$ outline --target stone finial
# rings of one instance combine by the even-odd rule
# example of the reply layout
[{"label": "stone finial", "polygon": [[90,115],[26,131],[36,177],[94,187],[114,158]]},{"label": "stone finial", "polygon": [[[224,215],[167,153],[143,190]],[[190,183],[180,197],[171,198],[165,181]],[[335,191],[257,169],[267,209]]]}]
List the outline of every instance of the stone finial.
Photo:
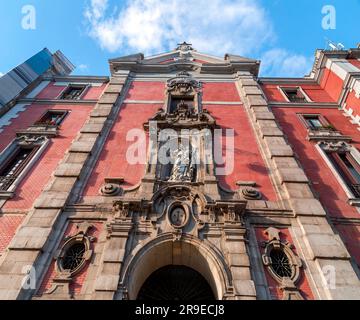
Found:
[{"label": "stone finial", "polygon": [[178,44],[178,48],[177,46],[176,50],[185,51],[192,51],[195,49],[192,46],[192,44],[188,43],[185,41],[182,43]]}]

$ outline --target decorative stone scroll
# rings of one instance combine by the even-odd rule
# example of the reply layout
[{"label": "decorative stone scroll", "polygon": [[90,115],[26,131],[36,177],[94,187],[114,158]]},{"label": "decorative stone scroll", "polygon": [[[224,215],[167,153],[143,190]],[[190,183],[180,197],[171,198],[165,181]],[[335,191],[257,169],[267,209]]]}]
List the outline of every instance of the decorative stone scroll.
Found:
[{"label": "decorative stone scroll", "polygon": [[336,142],[325,142],[325,141],[319,143],[320,147],[326,152],[350,152],[351,150],[351,146],[347,143],[342,141]]},{"label": "decorative stone scroll", "polygon": [[18,136],[16,139],[17,144],[22,147],[39,147],[43,145],[47,140],[47,138],[46,136],[28,135],[20,135],[22,136]]},{"label": "decorative stone scroll", "polygon": [[185,71],[180,71],[182,72],[177,73],[176,77],[173,78],[168,80],[167,85],[167,91],[172,95],[181,96],[192,95],[197,92],[201,89],[201,83],[193,78],[189,73]]}]

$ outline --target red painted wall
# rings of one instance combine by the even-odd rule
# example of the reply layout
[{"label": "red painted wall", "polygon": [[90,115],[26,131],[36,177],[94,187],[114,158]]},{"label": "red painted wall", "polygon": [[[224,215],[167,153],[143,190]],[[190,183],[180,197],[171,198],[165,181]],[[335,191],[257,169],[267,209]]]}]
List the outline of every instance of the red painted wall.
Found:
[{"label": "red painted wall", "polygon": [[[55,82],[51,82],[49,85],[36,96],[36,99],[56,99],[62,92],[66,87],[67,86],[61,86],[55,85]],[[107,85],[108,84],[103,84],[102,86],[98,87],[92,87],[88,88],[81,99],[84,100],[97,100],[101,95]]]},{"label": "red painted wall", "polygon": [[84,191],[84,195],[89,196],[98,196],[100,188],[104,183],[104,179],[110,177],[125,177],[125,182],[124,187],[129,188],[140,183],[145,173],[145,164],[129,164],[126,158],[127,149],[135,142],[127,142],[126,138],[129,131],[136,128],[143,131],[143,124],[147,122],[149,118],[153,117],[154,115],[162,105],[158,104],[124,104],[121,109],[119,116],[106,142],[99,159]]},{"label": "red painted wall", "polygon": [[[304,91],[309,97],[312,101],[321,102],[331,102],[331,103],[335,102],[334,98],[330,95],[319,85],[310,85],[300,85]],[[290,84],[281,85],[275,84],[262,84],[262,88],[265,94],[269,101],[284,102],[288,102],[285,98],[278,87],[298,87],[298,85]]]},{"label": "red painted wall", "polygon": [[3,209],[6,210],[27,210],[31,208],[34,202],[50,179],[57,166],[70,146],[72,142],[84,124],[94,106],[88,105],[40,105],[32,104],[27,110],[20,114],[18,118],[12,120],[12,124],[4,128],[4,132],[1,135],[0,150],[2,150],[11,143],[16,136],[15,132],[20,129],[25,129],[30,125],[36,122],[46,111],[51,109],[62,110],[67,110],[71,111],[66,117],[62,123],[58,137],[52,139],[46,149],[37,162],[16,189],[15,197],[7,201]]},{"label": "red painted wall", "polygon": [[[117,120],[105,145],[98,162],[91,176],[84,192],[84,196],[97,196],[105,178],[110,177],[124,177],[126,182],[124,187],[128,188],[139,184],[145,173],[145,165],[140,164],[130,165],[126,159],[126,153],[132,142],[125,142],[128,131],[134,128],[143,129],[143,124],[156,113],[163,104],[124,104]],[[264,193],[264,199],[275,200],[276,196],[272,186],[265,166],[259,151],[256,147],[257,143],[243,106],[237,105],[204,105],[211,113],[222,127],[235,129],[235,170],[230,174],[219,178],[224,188],[235,190],[239,188],[235,185],[237,181],[256,181],[259,185],[259,189]],[[127,98],[131,100],[164,100],[165,84],[161,82],[144,82],[136,81],[131,86]],[[240,99],[234,83],[204,83],[203,88],[203,101],[231,101],[240,103]]]},{"label": "red painted wall", "polygon": [[[264,266],[266,278],[271,296],[273,300],[281,300],[283,296],[283,292],[279,289],[279,284],[270,274],[266,267]],[[305,300],[315,300],[311,290],[308,282],[306,278],[304,270],[302,268],[300,278],[296,285],[300,292],[300,293]],[[265,234],[266,228],[255,228],[256,238],[257,236],[258,246],[262,255],[265,251],[262,245],[264,241],[265,242],[269,240]],[[292,238],[288,229],[279,229],[280,233],[280,238],[283,243],[287,241],[292,244],[293,244]],[[297,254],[295,246],[293,249],[293,253]]]},{"label": "red painted wall", "polygon": [[339,100],[342,90],[343,80],[334,73],[328,69],[325,69],[323,73],[322,77],[320,81],[320,85],[329,95],[333,100],[337,102]]},{"label": "red painted wall", "polygon": [[360,69],[360,60],[356,59],[348,59],[348,62],[355,66],[356,67]]},{"label": "red painted wall", "polygon": [[359,218],[359,214],[355,208],[347,204],[348,199],[343,189],[313,143],[307,141],[307,130],[299,118],[297,114],[306,113],[322,114],[325,118],[339,130],[342,134],[352,136],[354,140],[353,145],[359,149],[360,143],[359,134],[356,126],[350,123],[348,118],[344,117],[339,109],[290,108],[274,107],[273,111],[278,121],[299,159],[301,164],[309,178],[312,182],[314,190],[320,195],[320,200],[326,208],[330,216],[335,217]]},{"label": "red painted wall", "polygon": [[139,101],[149,100],[164,101],[165,97],[166,84],[163,82],[150,82],[134,81],[131,85],[125,100],[141,100]]},{"label": "red painted wall", "polygon": [[352,115],[355,116],[360,116],[360,99],[356,97],[355,92],[356,91],[352,91],[351,93],[350,91],[346,99],[346,109],[347,109],[351,108],[353,111]]},{"label": "red painted wall", "polygon": [[[70,290],[72,294],[77,295],[81,293],[82,287],[87,275],[90,263],[88,262],[86,266],[75,276],[70,286]],[[53,260],[48,270],[38,291],[38,294],[44,294],[47,290],[51,288],[51,284],[56,275],[56,262],[57,261]],[[93,227],[94,228],[90,229],[88,235],[94,237],[95,237],[95,241],[91,245],[91,249],[94,250],[103,227],[103,224],[99,222],[92,223]],[[77,223],[70,222],[68,226],[64,235],[63,239],[61,243],[58,247],[58,250],[60,250],[65,241],[64,240],[67,236],[71,236],[76,233],[76,229]]]},{"label": "red painted wall", "polygon": [[207,102],[241,102],[240,98],[235,85],[234,83],[214,83],[208,82],[210,83],[203,83],[202,86],[202,90],[203,94],[202,97],[202,101],[206,103]]},{"label": "red painted wall", "polygon": [[[256,139],[252,128],[250,125],[248,117],[242,105],[204,105],[205,108],[208,109],[222,129],[231,128],[229,129],[234,129],[235,139],[234,162],[235,166],[233,172],[225,176],[218,176],[221,185],[227,189],[236,190],[240,187],[235,185],[237,181],[255,181],[257,184],[259,189],[263,194],[265,200],[276,200],[277,198],[270,180],[267,169],[258,148]],[[223,141],[223,157],[225,154],[225,141]]]}]

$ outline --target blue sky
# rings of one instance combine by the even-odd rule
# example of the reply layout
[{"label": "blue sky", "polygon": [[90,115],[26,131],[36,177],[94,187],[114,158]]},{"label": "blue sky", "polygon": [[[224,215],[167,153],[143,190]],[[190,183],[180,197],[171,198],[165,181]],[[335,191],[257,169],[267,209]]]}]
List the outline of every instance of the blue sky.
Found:
[{"label": "blue sky", "polygon": [[[346,48],[355,47],[360,43],[360,0],[272,0],[199,0],[195,1],[165,0],[13,0],[0,2],[0,73],[4,73],[25,60],[46,46],[52,51],[60,49],[77,67],[75,74],[109,75],[107,59],[138,52],[142,52],[148,55],[170,50],[179,42],[185,40],[192,42],[195,48],[203,52],[221,56],[229,52],[263,60],[261,76],[302,76],[310,71],[315,50],[326,46],[326,38],[343,43]],[[36,30],[26,30],[22,29],[22,9],[24,5],[33,5],[36,11]],[[324,30],[322,26],[322,8],[327,5],[333,5],[336,11],[336,29]]]}]

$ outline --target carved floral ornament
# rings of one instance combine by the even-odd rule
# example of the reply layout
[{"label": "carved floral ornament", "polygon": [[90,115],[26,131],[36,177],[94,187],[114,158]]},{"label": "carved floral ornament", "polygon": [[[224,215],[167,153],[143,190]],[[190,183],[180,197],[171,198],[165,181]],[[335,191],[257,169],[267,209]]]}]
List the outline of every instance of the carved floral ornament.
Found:
[{"label": "carved floral ornament", "polygon": [[193,78],[189,73],[185,71],[180,71],[182,72],[177,73],[176,77],[172,78],[167,81],[167,88],[168,92],[174,95],[189,95],[199,91],[201,88],[201,83]]},{"label": "carved floral ornament", "polygon": [[116,214],[116,218],[125,221],[133,218],[133,214],[139,214],[146,219],[155,223],[164,216],[175,232],[183,233],[183,229],[190,225],[190,221],[193,220],[200,231],[207,223],[211,224],[220,219],[227,223],[242,223],[242,218],[246,205],[243,201],[237,202],[219,201],[221,202],[208,203],[202,193],[200,193],[188,186],[175,185],[166,187],[156,192],[151,201],[141,201],[143,202],[120,200],[114,201],[113,208]]},{"label": "carved floral ornament", "polygon": [[30,135],[22,135],[16,138],[16,140],[17,144],[22,147],[35,147],[43,145],[48,139],[48,138],[44,136]]},{"label": "carved floral ornament", "polygon": [[283,292],[283,300],[301,300],[303,299],[296,285],[300,278],[300,270],[302,267],[302,260],[293,252],[293,245],[287,242],[280,241],[280,232],[277,228],[270,227],[265,232],[265,233],[269,240],[263,243],[264,251],[262,258],[263,262],[271,276],[280,284],[280,288]]},{"label": "carved floral ornament", "polygon": [[351,145],[347,144],[348,143],[341,141],[337,141],[339,142],[320,142],[319,144],[322,149],[326,152],[350,152],[351,150]]}]

